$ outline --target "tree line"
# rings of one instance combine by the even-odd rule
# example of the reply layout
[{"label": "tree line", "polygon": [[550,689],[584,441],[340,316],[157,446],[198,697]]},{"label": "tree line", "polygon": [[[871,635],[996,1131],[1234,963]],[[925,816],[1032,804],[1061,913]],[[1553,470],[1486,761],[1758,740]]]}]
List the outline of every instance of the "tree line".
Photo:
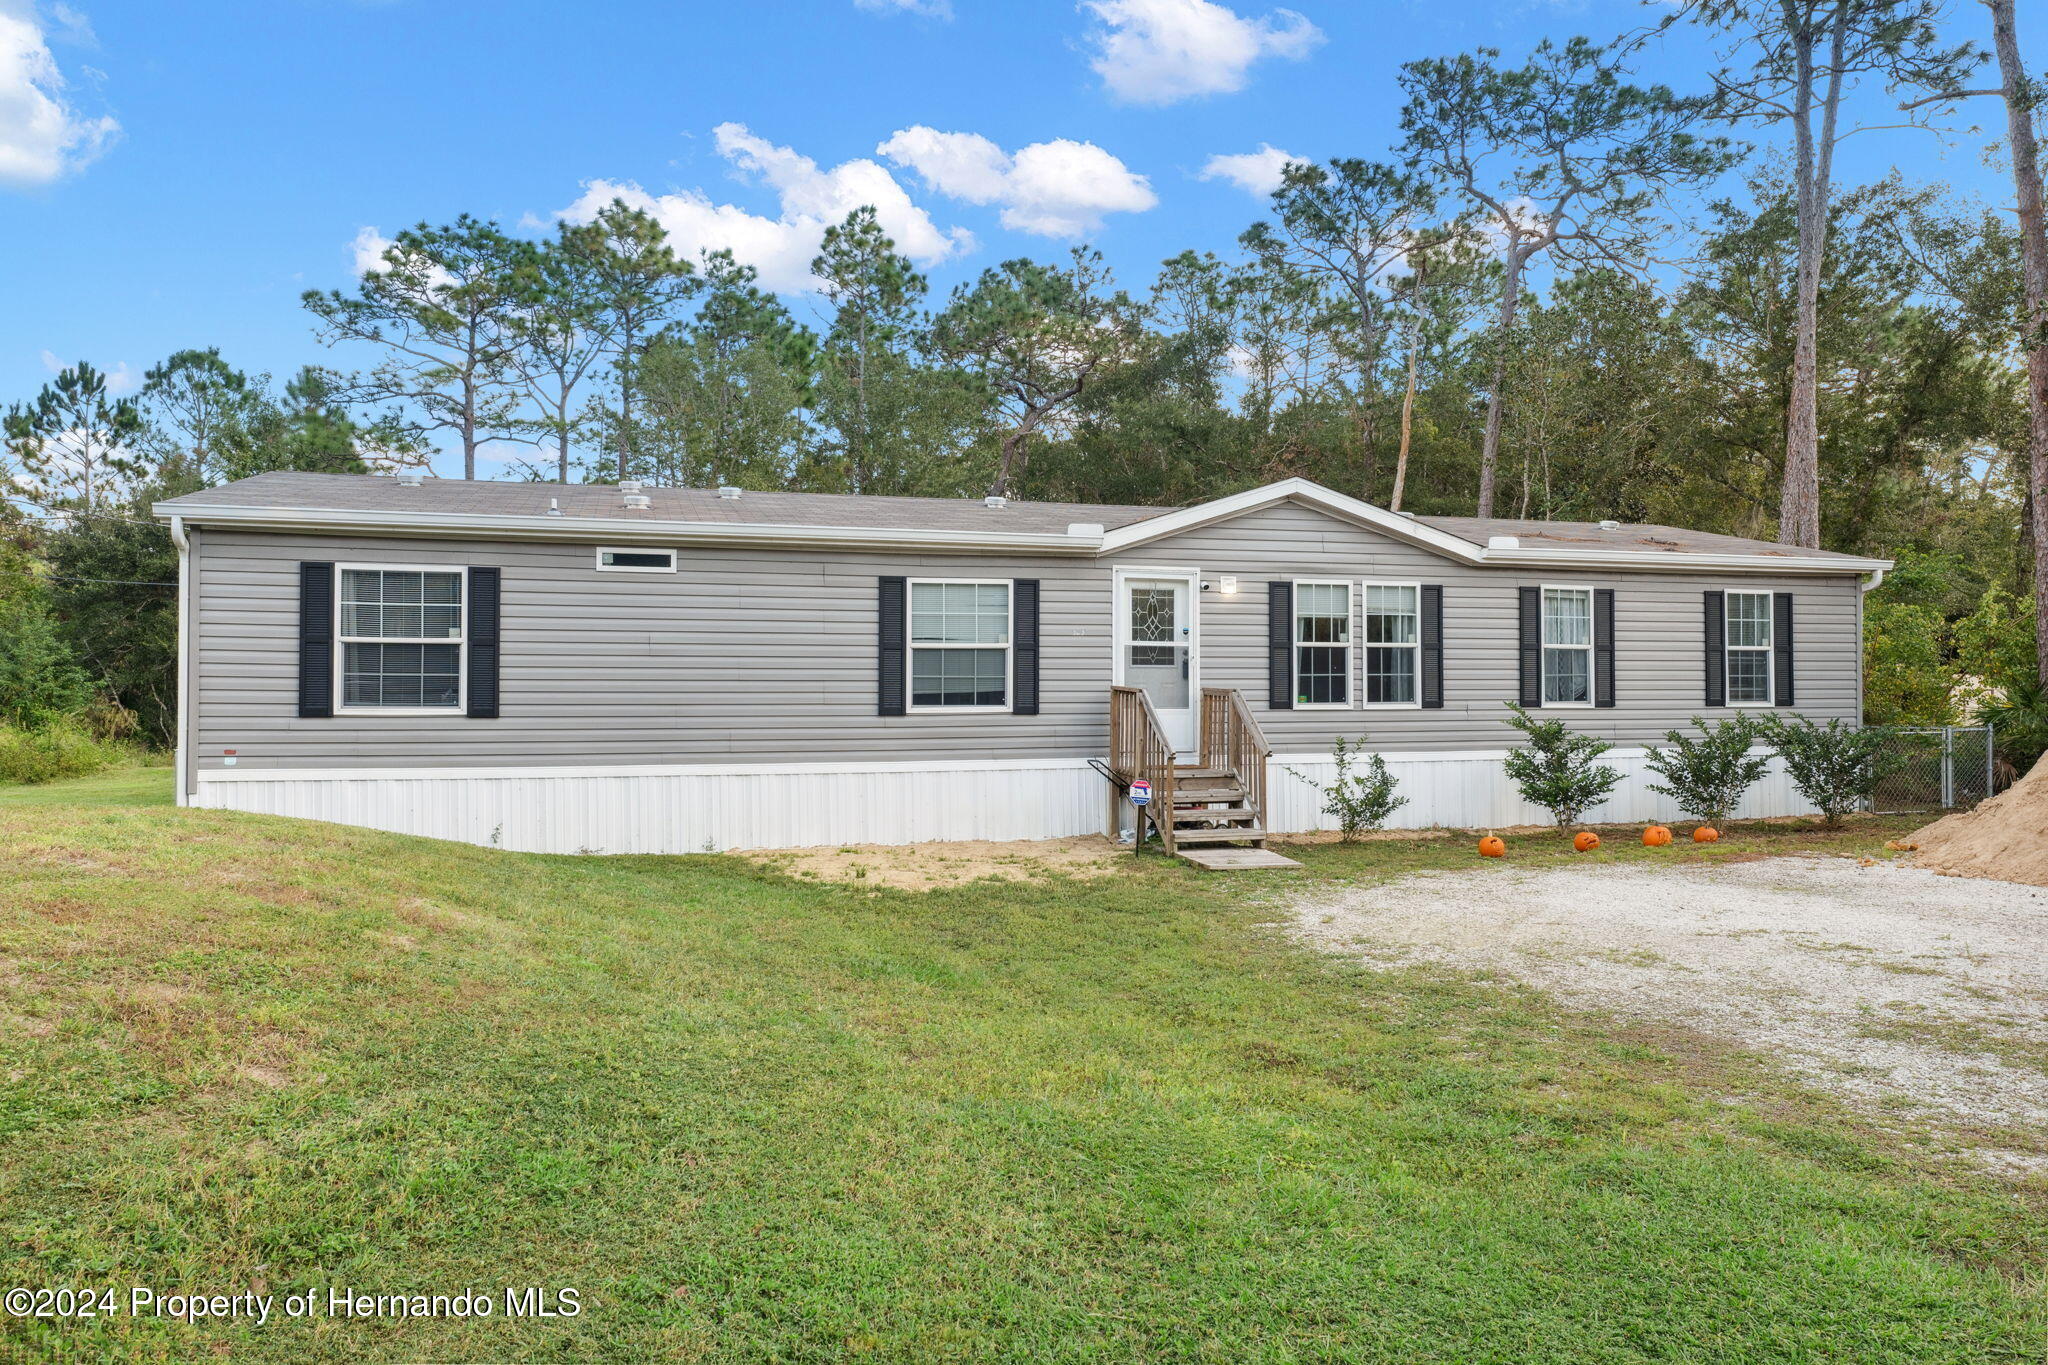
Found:
[{"label": "tree line", "polygon": [[[2020,62],[2010,0],[1988,0],[1994,51],[1961,40],[1936,0],[1694,0],[1667,8],[1657,28],[1696,23],[1720,35],[1723,58],[1694,94],[1634,81],[1629,60],[1654,33],[1543,44],[1516,61],[1488,48],[1403,67],[1401,141],[1382,155],[1288,165],[1265,211],[1227,250],[1185,250],[1142,281],[1118,281],[1095,249],[998,263],[939,300],[865,207],[823,234],[806,318],[728,252],[679,255],[654,218],[620,201],[536,240],[471,216],[400,232],[353,288],[304,295],[317,339],[369,364],[308,367],[280,386],[199,348],[169,357],[125,400],[88,364],[70,368],[5,416],[8,561],[0,561],[0,602],[46,616],[108,695],[160,740],[169,726],[161,627],[121,659],[81,624],[161,620],[169,551],[145,517],[148,498],[273,469],[356,472],[458,457],[464,475],[870,493],[1182,504],[1297,474],[1401,511],[1527,518],[1665,522],[1901,559],[1873,606],[1873,718],[1936,721],[2041,678],[2039,543],[2048,532],[2048,275],[2031,119],[2038,88]],[[1933,184],[1837,184],[1833,156],[1875,91],[1908,127],[1990,98],[2006,104],[2018,214],[1961,203]]]}]

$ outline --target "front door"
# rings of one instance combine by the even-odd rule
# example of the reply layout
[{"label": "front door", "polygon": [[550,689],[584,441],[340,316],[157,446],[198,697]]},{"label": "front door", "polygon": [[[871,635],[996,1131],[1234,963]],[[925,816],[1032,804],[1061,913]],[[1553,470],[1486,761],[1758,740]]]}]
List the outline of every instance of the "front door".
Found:
[{"label": "front door", "polygon": [[1193,751],[1196,743],[1194,600],[1198,582],[1194,577],[1132,576],[1120,579],[1119,632],[1117,670],[1119,683],[1144,688],[1159,717],[1167,738],[1181,754]]}]

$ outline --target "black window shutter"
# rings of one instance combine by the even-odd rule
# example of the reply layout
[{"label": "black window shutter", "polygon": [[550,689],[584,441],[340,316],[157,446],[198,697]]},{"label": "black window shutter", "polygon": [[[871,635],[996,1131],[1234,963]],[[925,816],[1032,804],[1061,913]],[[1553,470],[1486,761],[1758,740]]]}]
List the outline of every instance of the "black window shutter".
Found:
[{"label": "black window shutter", "polygon": [[334,616],[334,564],[330,562],[301,562],[300,570],[299,645],[299,690],[297,714],[303,718],[325,718],[333,716],[335,630]]},{"label": "black window shutter", "polygon": [[1541,591],[1540,587],[1521,587],[1519,592],[1519,703],[1526,708],[1540,707],[1542,703],[1542,610]]},{"label": "black window shutter", "polygon": [[1271,581],[1269,585],[1269,618],[1268,641],[1269,663],[1269,708],[1277,710],[1292,710],[1294,694],[1293,663],[1293,586],[1291,581]]},{"label": "black window shutter", "polygon": [[1420,706],[1425,709],[1441,709],[1444,705],[1443,680],[1443,589],[1441,585],[1422,585],[1421,590],[1420,613],[1420,659],[1421,685]]},{"label": "black window shutter", "polygon": [[1594,595],[1594,673],[1595,703],[1597,707],[1616,707],[1614,622],[1615,608],[1615,591],[1610,589],[1596,589]]},{"label": "black window shutter", "polygon": [[902,576],[884,576],[879,579],[878,610],[878,715],[899,716],[906,714],[906,614],[907,580]]},{"label": "black window shutter", "polygon": [[498,718],[500,713],[500,655],[501,569],[494,567],[471,567],[468,572],[467,636],[468,650],[467,677],[467,715],[472,718]]},{"label": "black window shutter", "polygon": [[1783,708],[1795,705],[1794,676],[1793,612],[1793,595],[1787,591],[1774,594],[1773,644],[1775,683],[1774,689],[1775,705]]},{"label": "black window shutter", "polygon": [[1704,705],[1708,707],[1722,707],[1726,704],[1725,595],[1719,589],[1704,592],[1704,646],[1705,690]]},{"label": "black window shutter", "polygon": [[1019,715],[1037,715],[1039,711],[1040,611],[1040,580],[1014,580],[1012,587],[1013,637],[1013,685],[1012,712]]}]

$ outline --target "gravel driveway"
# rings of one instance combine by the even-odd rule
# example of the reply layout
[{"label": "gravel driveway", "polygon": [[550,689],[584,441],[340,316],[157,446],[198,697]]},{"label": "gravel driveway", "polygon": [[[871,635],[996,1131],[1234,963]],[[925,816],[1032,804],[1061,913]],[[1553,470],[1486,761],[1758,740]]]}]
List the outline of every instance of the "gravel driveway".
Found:
[{"label": "gravel driveway", "polygon": [[1544,871],[1505,868],[1426,874],[1300,902],[1292,910],[1299,934],[1320,946],[1382,964],[1425,962],[1496,972],[1542,988],[1568,1002],[1639,1020],[1679,1024],[1777,1057],[1802,1077],[1863,1104],[1971,1127],[2041,1129],[2048,1112],[2048,890],[1839,858],[1776,858],[1740,863],[1662,869],[1607,865]]}]

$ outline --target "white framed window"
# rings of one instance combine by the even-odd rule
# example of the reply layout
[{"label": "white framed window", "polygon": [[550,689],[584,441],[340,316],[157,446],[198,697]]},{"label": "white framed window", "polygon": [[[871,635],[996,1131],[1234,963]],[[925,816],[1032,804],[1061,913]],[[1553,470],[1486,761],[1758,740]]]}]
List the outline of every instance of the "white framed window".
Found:
[{"label": "white framed window", "polygon": [[341,564],[336,573],[338,658],[336,712],[373,712],[381,715],[461,713],[466,703],[466,572],[462,567],[439,566]]},{"label": "white framed window", "polygon": [[1368,707],[1420,707],[1420,584],[1367,582],[1362,585],[1364,667],[1363,704]]},{"label": "white framed window", "polygon": [[1010,580],[911,580],[907,584],[907,637],[909,653],[909,710],[1009,710],[1011,697],[1012,587]]},{"label": "white framed window", "polygon": [[1542,705],[1546,707],[1593,706],[1594,594],[1590,587],[1542,587],[1541,639]]},{"label": "white framed window", "polygon": [[1773,595],[1767,591],[1727,591],[1724,604],[1724,628],[1727,702],[1732,706],[1768,706],[1774,703],[1772,658],[1773,650]]},{"label": "white framed window", "polygon": [[1296,580],[1293,585],[1294,625],[1295,706],[1303,709],[1349,707],[1352,703],[1352,586],[1349,581]]},{"label": "white framed window", "polygon": [[634,547],[616,547],[598,546],[595,552],[595,566],[598,571],[636,573],[674,573],[677,569],[677,552],[673,549]]}]

